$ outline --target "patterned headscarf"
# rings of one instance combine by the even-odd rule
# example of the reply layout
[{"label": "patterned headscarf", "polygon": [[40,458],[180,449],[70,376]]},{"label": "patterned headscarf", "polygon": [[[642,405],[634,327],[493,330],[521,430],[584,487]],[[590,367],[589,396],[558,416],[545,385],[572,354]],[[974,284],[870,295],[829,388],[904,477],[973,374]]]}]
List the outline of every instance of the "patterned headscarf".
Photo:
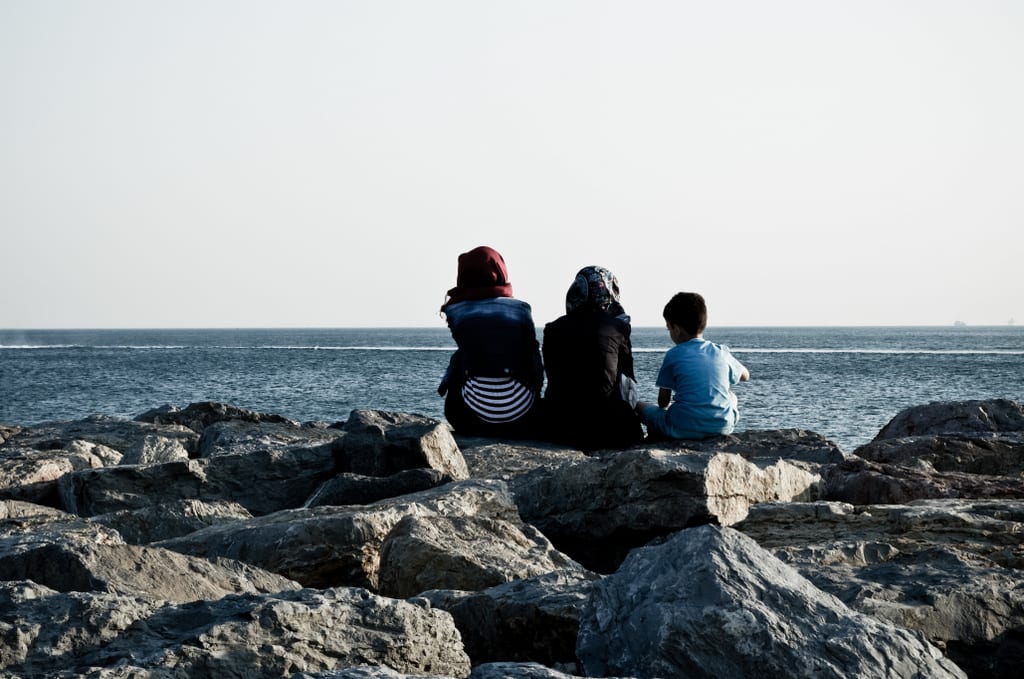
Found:
[{"label": "patterned headscarf", "polygon": [[616,277],[607,269],[597,266],[589,266],[580,270],[568,291],[566,297],[566,311],[571,314],[577,311],[589,310],[600,311],[613,316],[623,316],[628,320],[624,310],[619,301],[620,292]]},{"label": "patterned headscarf", "polygon": [[508,279],[508,272],[503,258],[500,253],[490,247],[480,246],[458,256],[457,286],[448,290],[446,299],[442,307],[442,312],[447,305],[462,301],[487,299],[499,297],[513,297],[512,287]]}]

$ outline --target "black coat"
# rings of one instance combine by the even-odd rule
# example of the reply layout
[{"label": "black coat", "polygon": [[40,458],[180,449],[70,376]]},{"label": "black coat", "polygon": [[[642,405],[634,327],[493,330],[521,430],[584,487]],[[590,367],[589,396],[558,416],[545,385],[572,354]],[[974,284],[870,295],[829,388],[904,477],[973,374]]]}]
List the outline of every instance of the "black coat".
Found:
[{"label": "black coat", "polygon": [[578,311],[566,315],[546,325],[544,331],[543,356],[547,379],[544,401],[546,427],[549,438],[587,449],[622,447],[639,441],[643,435],[638,416],[620,394],[620,383],[623,377],[635,380],[630,336],[632,327],[624,319],[593,311]]}]

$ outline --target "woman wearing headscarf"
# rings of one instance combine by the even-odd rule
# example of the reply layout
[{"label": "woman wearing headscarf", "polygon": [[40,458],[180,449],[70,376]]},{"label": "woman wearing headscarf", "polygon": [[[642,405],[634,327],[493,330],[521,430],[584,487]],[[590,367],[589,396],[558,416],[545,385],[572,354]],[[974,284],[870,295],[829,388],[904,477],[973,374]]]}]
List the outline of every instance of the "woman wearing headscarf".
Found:
[{"label": "woman wearing headscarf", "polygon": [[468,435],[519,438],[535,435],[543,376],[543,368],[530,305],[514,298],[505,263],[501,255],[492,248],[481,246],[458,256],[457,285],[448,291],[445,303],[441,308],[458,348],[452,357],[438,390],[445,399],[445,416],[456,432]]},{"label": "woman wearing headscarf", "polygon": [[600,266],[588,266],[578,272],[566,295],[566,314],[544,327],[543,358],[548,380],[544,397],[547,435],[551,439],[576,446],[583,450],[624,447],[642,440],[643,430],[634,408],[636,404],[636,386],[630,337],[631,331],[630,319],[621,305],[618,281],[610,271]]}]

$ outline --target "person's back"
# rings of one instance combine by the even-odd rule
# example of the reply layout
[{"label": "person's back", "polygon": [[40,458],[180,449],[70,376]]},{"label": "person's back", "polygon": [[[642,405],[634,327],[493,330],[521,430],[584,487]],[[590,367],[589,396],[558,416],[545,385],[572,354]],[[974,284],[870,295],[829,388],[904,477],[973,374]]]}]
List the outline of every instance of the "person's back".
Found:
[{"label": "person's back", "polygon": [[583,401],[590,402],[607,398],[617,387],[618,374],[621,370],[632,377],[633,369],[630,342],[631,329],[628,323],[602,313],[588,312],[563,316],[546,325],[544,331],[543,354],[548,379],[545,397],[561,404]]},{"label": "person's back", "polygon": [[457,432],[469,435],[504,437],[531,436],[535,431],[543,370],[530,305],[513,297],[504,260],[493,248],[481,246],[459,256],[457,285],[448,291],[442,310],[458,348],[451,358],[437,391],[445,398],[445,417]]},{"label": "person's back", "polygon": [[694,438],[708,435],[732,433],[738,418],[737,401],[730,387],[739,381],[736,366],[737,362],[728,349],[702,338],[692,338],[673,347],[667,352],[655,386],[672,390],[672,395],[667,420],[672,426],[672,438]]},{"label": "person's back", "polygon": [[587,267],[579,272],[567,295],[567,313],[544,327],[543,352],[547,381],[544,399],[548,438],[587,450],[627,446],[642,439],[642,429],[632,404],[623,394],[623,385],[635,385],[629,319],[618,301],[618,286],[613,274],[602,267]]},{"label": "person's back", "polygon": [[749,372],[731,353],[728,348],[703,339],[707,318],[706,306],[702,297],[695,293],[677,293],[665,307],[664,315],[671,338],[677,344],[666,353],[656,381],[659,392],[658,406],[644,404],[639,408],[650,435],[681,439],[696,439],[732,432],[738,419],[738,403],[731,387],[739,382],[749,380]]}]

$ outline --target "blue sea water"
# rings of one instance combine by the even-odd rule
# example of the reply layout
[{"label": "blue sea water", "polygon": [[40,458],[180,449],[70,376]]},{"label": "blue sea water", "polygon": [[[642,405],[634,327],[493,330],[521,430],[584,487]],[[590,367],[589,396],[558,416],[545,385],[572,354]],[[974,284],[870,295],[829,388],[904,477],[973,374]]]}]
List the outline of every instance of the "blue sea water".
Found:
[{"label": "blue sea water", "polygon": [[[371,408],[413,412],[442,418],[443,403],[435,389],[454,346],[446,328],[424,329],[0,330],[0,423],[24,425],[103,414],[130,417],[165,403],[183,407],[195,401],[218,401],[303,421],[334,422],[345,419],[353,408]],[[800,428],[822,433],[849,451],[868,441],[902,408],[933,401],[1002,398],[1024,401],[1024,326],[993,327],[709,328],[706,338],[729,346],[751,372],[752,380],[737,387],[741,412],[740,429]],[[655,400],[654,379],[670,340],[664,328],[634,328],[634,357],[643,399]]]}]

